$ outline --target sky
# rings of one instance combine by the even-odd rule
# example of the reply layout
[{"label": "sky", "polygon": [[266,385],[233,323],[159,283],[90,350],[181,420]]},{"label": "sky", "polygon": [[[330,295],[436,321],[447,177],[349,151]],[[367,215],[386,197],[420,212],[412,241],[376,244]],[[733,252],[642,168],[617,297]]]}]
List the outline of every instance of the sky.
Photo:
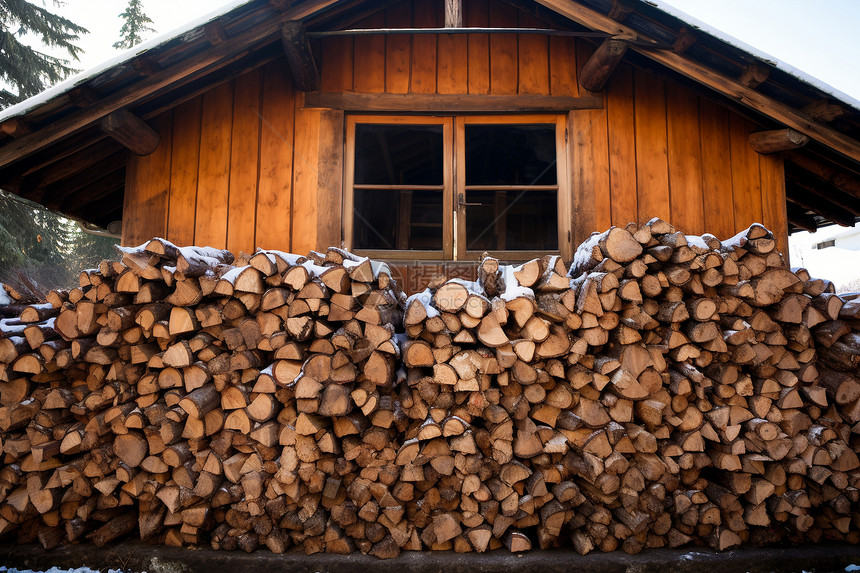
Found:
[{"label": "sky", "polygon": [[[860,50],[860,0],[654,0],[656,4],[673,6],[693,17],[828,84],[860,101],[860,65],[856,62]],[[59,11],[68,18],[91,31],[77,43],[86,51],[75,67],[88,69],[119,54],[111,45],[118,40],[122,22],[118,15],[126,8],[127,0],[64,0],[64,5]],[[192,20],[212,12],[229,2],[223,0],[143,0],[144,11],[153,21],[158,34],[170,32]],[[51,9],[52,0],[44,0]]]}]

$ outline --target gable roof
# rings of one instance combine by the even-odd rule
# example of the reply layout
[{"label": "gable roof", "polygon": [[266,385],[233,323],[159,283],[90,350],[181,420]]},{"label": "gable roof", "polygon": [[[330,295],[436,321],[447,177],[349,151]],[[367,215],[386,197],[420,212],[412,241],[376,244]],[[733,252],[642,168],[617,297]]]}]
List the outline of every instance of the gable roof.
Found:
[{"label": "gable roof", "polygon": [[[375,0],[236,0],[222,9],[143,44],[0,113],[0,187],[69,214],[102,224],[121,217],[125,159],[128,152],[119,142],[106,136],[100,125],[121,110],[144,122],[217,85],[283,55],[281,28],[285,21],[301,21],[310,32],[350,28],[357,20],[396,2]],[[503,0],[560,30],[598,32],[626,42],[631,46],[625,61],[669,75],[754,118],[759,125],[775,128],[788,127],[812,139],[808,146],[785,155],[790,197],[802,197],[789,205],[789,221],[797,228],[811,228],[826,222],[852,224],[860,209],[860,102],[667,6],[639,0]],[[93,209],[95,203],[107,198],[112,207]]]}]

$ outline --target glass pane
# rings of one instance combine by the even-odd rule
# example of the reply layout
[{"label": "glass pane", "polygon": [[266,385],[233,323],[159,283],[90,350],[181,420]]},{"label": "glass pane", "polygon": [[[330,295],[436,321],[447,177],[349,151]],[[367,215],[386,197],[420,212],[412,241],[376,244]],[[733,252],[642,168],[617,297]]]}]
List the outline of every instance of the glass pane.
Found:
[{"label": "glass pane", "polygon": [[466,222],[467,250],[473,251],[494,250],[530,250],[553,251],[558,249],[557,215],[557,191],[526,190],[512,191],[467,191],[466,196]]},{"label": "glass pane", "polygon": [[466,185],[549,185],[557,183],[555,132],[555,125],[539,124],[526,125],[514,124],[495,124],[491,125],[465,125],[466,167]]},{"label": "glass pane", "polygon": [[397,249],[442,250],[442,214],[443,196],[441,190],[379,190],[355,189],[354,194],[354,247],[360,249]]},{"label": "glass pane", "polygon": [[355,145],[355,184],[404,185],[443,185],[443,125],[391,125],[357,124],[356,128]]}]

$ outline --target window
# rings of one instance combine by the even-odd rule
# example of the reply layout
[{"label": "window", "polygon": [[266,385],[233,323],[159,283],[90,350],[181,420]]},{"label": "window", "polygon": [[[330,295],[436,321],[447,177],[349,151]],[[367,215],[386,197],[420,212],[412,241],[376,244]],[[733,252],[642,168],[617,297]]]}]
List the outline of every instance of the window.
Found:
[{"label": "window", "polygon": [[348,118],[345,184],[344,233],[348,248],[382,258],[401,259],[476,259],[484,250],[506,259],[522,259],[559,250],[569,232],[568,200],[565,182],[566,170],[563,115],[515,116],[404,117],[356,116]]}]

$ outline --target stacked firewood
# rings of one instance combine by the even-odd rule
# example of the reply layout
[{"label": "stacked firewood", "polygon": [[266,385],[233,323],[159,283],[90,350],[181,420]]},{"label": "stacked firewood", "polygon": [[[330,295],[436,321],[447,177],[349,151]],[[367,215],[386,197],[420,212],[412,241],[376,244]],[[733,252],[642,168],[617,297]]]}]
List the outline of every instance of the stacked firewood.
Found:
[{"label": "stacked firewood", "polygon": [[687,236],[657,219],[595,235],[580,247],[570,268],[553,255],[512,267],[483,257],[476,282],[438,278],[423,292],[405,299],[385,265],[334,248],[304,257],[266,250],[236,260],[226,251],[195,247],[179,248],[159,238],[122,253],[122,259],[82,273],[79,287],[0,322],[0,431],[4,458],[0,473],[0,532],[49,546],[88,538],[100,546],[127,533],[173,545],[209,543],[216,548],[345,553],[356,551],[392,558],[402,550],[452,549],[456,551],[571,546],[581,553],[700,543],[723,549],[744,543],[830,539],[860,542],[860,357],[860,299],[845,301],[832,293],[832,284],[786,269],[770,232],[757,224],[729,240]]},{"label": "stacked firewood", "polygon": [[[400,323],[402,301],[387,266],[336,249],[303,257],[265,250],[237,261],[228,251],[194,247],[181,248],[155,238],[139,248],[123,249],[121,261],[102,263],[99,269],[81,272],[79,287],[69,292],[52,292],[48,303],[27,307],[18,318],[0,322],[0,428],[4,457],[0,475],[0,533],[16,531],[20,542],[40,540],[46,548],[87,537],[100,546],[137,529],[140,536],[176,545],[213,539],[211,543],[253,549],[263,540],[275,551],[314,536],[308,547],[323,540],[311,531],[345,491],[344,476],[353,477],[353,458],[366,443],[383,444],[369,428],[371,419],[384,418],[385,398],[394,385],[398,348],[392,325]],[[372,452],[366,466],[384,466]]]},{"label": "stacked firewood", "polygon": [[[405,413],[415,420],[397,461],[405,475],[430,471],[436,488],[460,500],[444,509],[448,517],[421,538],[430,547],[482,550],[503,541],[511,550],[572,544],[578,552],[640,549],[705,542],[720,550],[746,542],[832,538],[860,542],[858,515],[860,391],[856,377],[860,343],[838,320],[842,304],[829,283],[787,270],[770,233],[757,224],[724,243],[711,236],[686,236],[659,219],[640,227],[613,228],[580,245],[569,272],[552,256],[511,268],[487,257],[480,263],[478,283],[450,280],[408,299],[404,320],[409,341],[402,352],[410,391],[402,390]],[[843,371],[837,374],[821,368],[815,350],[823,346],[822,360]]]}]

